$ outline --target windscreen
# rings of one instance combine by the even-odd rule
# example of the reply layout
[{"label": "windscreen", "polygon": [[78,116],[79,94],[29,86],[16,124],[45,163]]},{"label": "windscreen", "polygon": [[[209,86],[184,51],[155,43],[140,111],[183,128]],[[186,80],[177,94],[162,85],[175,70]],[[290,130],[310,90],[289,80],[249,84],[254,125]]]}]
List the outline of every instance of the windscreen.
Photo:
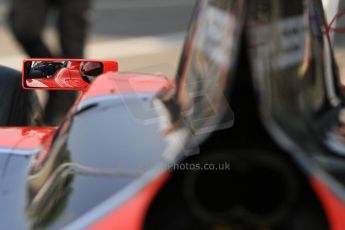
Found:
[{"label": "windscreen", "polygon": [[225,91],[228,81],[228,77],[233,71],[239,47],[239,39],[245,14],[244,9],[244,1],[228,0],[201,0],[195,9],[194,15],[192,20],[185,44],[177,77],[178,92],[177,97],[178,102],[181,106],[182,114],[187,122],[183,124],[190,126],[194,134],[204,133],[208,133],[217,128],[225,128],[230,127],[233,121],[233,117],[224,120],[222,124],[219,124],[219,119],[224,113],[232,115],[230,106],[225,99]]}]

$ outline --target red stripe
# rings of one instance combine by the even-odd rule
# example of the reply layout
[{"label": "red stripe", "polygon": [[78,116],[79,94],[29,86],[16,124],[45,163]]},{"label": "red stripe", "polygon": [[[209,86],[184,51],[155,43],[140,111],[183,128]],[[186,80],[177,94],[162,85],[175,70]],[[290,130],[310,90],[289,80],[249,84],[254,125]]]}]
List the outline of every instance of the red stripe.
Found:
[{"label": "red stripe", "polygon": [[331,230],[344,230],[345,228],[345,203],[342,201],[324,185],[320,179],[315,177],[316,178],[311,178],[310,182],[312,187],[313,187],[321,202],[324,208],[330,227]]}]

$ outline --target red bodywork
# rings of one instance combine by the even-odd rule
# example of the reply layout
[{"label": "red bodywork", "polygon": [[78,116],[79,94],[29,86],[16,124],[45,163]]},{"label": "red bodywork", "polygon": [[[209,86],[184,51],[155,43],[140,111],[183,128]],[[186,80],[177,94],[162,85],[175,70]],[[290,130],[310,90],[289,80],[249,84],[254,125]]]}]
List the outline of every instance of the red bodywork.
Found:
[{"label": "red bodywork", "polygon": [[[103,74],[94,80],[88,89],[84,90],[74,106],[85,100],[100,96],[104,96],[114,94],[141,93],[158,93],[162,91],[174,89],[174,84],[166,77],[155,75],[121,72],[108,72]],[[91,226],[92,229],[139,229],[143,222],[145,214],[150,203],[163,185],[169,177],[169,172],[164,172],[146,186],[133,197],[129,200],[124,202],[122,206],[108,214],[98,222]],[[12,128],[0,128],[0,149],[11,149],[15,154],[15,150],[37,150],[35,167],[40,167],[40,162],[44,162],[51,146],[54,135],[57,129],[56,127],[14,127]],[[73,72],[73,66],[70,70],[62,69],[60,71],[66,71]],[[113,68],[115,67],[105,65],[105,69]],[[61,73],[58,72],[56,78]],[[80,88],[74,88],[75,91]],[[51,86],[48,82],[46,85]]]},{"label": "red bodywork", "polygon": [[344,230],[345,228],[345,203],[336,196],[322,181],[322,180],[316,177],[312,177],[310,180],[311,185],[314,190],[319,198],[320,201],[322,205],[326,215],[327,216],[329,225],[331,230]]},{"label": "red bodywork", "polygon": [[[77,103],[96,97],[114,94],[141,93],[158,93],[167,90],[174,90],[174,84],[168,78],[157,75],[142,74],[125,72],[108,72],[100,76],[93,81],[91,85],[80,97]],[[90,229],[139,229],[143,223],[145,214],[150,203],[163,185],[167,180],[170,175],[166,172],[159,176],[146,186],[133,197],[117,209],[108,214],[93,225]],[[47,152],[45,146],[49,148],[54,133],[56,129],[54,128],[14,128],[12,129],[4,129],[0,130],[0,138],[2,132],[4,135],[12,132],[14,136],[3,140],[0,144],[8,143],[8,147],[12,146],[37,148],[42,146],[42,150],[37,155],[37,167],[39,167],[40,162],[44,162]],[[17,143],[21,143],[19,146]]]},{"label": "red bodywork", "polygon": [[174,87],[173,83],[165,77],[160,75],[156,75],[142,74],[127,72],[119,72],[117,73],[111,72],[102,75],[102,77],[98,77],[93,83],[92,85],[82,97],[83,100],[93,97],[111,94],[132,93],[142,93],[159,92],[163,90],[172,90]]},{"label": "red bodywork", "polygon": [[148,209],[150,204],[161,188],[169,178],[170,174],[165,172],[164,174],[160,175],[149,184],[145,187],[133,197],[117,209],[114,210],[102,218],[97,222],[90,227],[89,230],[114,229],[118,229],[135,230],[142,229],[144,222],[144,218]]},{"label": "red bodywork", "polygon": [[44,145],[52,136],[55,133],[56,129],[55,127],[46,127],[42,128],[38,127],[14,127],[12,128],[0,128],[0,148],[24,149],[36,149]]},{"label": "red bodywork", "polygon": [[[78,103],[95,97],[116,94],[139,93],[158,93],[164,90],[174,90],[174,84],[167,78],[157,75],[153,75],[123,72],[110,72],[110,69],[116,68],[111,64],[103,61],[105,73],[100,76],[92,83],[88,89],[84,91],[77,102]],[[95,221],[89,228],[93,230],[100,229],[141,229],[143,225],[145,215],[150,204],[156,195],[169,178],[170,174],[167,172],[163,172],[144,187],[131,198],[123,202],[121,206],[111,211],[101,218]],[[37,164],[44,161],[56,129],[55,127],[37,128],[39,127],[23,128],[18,127],[16,128],[0,128],[0,148],[23,149],[42,149],[37,155]],[[310,177],[310,184],[319,198],[327,216],[331,230],[341,230],[345,229],[344,218],[345,220],[345,205],[323,182],[319,177]],[[60,71],[68,71],[70,76],[71,81],[79,82],[80,74],[76,74],[76,70],[72,65],[67,69],[63,69]],[[72,82],[73,90],[84,88],[74,86]],[[60,70],[54,78],[59,79]],[[49,87],[52,86],[46,82],[45,84]]]}]

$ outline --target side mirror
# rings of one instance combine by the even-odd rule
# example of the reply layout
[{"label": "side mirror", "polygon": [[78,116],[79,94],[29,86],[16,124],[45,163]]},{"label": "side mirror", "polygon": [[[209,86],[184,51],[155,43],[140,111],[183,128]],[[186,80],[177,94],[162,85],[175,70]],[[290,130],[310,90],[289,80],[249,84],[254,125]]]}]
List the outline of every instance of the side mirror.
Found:
[{"label": "side mirror", "polygon": [[22,80],[23,88],[28,89],[39,89],[62,90],[82,90],[88,87],[88,86],[95,78],[104,73],[111,71],[118,71],[118,65],[116,61],[87,60],[81,59],[27,59],[23,61],[22,76]]}]

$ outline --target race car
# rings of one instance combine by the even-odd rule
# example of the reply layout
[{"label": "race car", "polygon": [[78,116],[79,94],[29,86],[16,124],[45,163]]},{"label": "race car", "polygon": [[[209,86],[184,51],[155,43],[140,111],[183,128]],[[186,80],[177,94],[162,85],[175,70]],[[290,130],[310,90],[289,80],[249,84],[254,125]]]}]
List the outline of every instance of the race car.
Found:
[{"label": "race car", "polygon": [[[340,83],[339,60],[334,58],[332,42],[327,32],[323,6],[321,0],[261,0],[253,1],[231,0],[200,0],[196,5],[184,47],[177,76],[172,80],[162,76],[121,71],[121,62],[118,70],[106,71],[92,79],[60,125],[56,127],[39,126],[34,92],[20,90],[18,72],[5,69],[0,79],[0,93],[7,96],[1,98],[5,103],[0,110],[1,125],[8,126],[0,128],[0,229],[217,229],[338,230],[345,230],[345,169],[344,94]],[[35,89],[26,84],[27,74],[23,71],[22,82],[25,90]],[[74,89],[70,87],[55,86],[61,89]],[[92,60],[103,64],[103,60]]]}]

